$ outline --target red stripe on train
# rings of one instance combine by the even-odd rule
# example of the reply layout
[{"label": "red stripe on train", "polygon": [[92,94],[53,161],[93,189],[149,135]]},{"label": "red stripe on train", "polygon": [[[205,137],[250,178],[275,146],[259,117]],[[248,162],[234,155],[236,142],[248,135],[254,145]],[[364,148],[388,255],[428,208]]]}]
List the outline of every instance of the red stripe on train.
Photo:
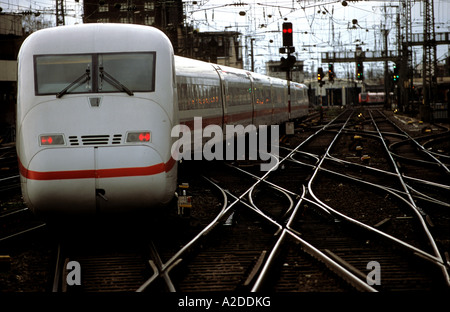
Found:
[{"label": "red stripe on train", "polygon": [[19,158],[19,161],[18,159],[20,174],[24,177],[31,180],[57,180],[78,179],[101,178],[114,178],[123,177],[144,176],[148,176],[171,171],[176,162],[172,157],[165,163],[161,163],[150,166],[142,167],[117,168],[103,169],[79,170],[57,171],[49,171],[47,172],[30,170],[24,167]]}]

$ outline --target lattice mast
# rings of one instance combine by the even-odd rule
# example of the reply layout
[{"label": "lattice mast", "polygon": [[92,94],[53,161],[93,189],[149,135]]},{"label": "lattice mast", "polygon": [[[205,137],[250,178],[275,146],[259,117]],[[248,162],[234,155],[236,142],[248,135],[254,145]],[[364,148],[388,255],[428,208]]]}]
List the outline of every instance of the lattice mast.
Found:
[{"label": "lattice mast", "polygon": [[423,103],[427,111],[433,102],[434,104],[434,96],[436,88],[436,47],[434,17],[434,0],[423,0],[424,24],[423,34],[424,38],[423,47]]},{"label": "lattice mast", "polygon": [[65,19],[64,4],[65,0],[56,0],[56,26],[60,26],[65,25]]}]

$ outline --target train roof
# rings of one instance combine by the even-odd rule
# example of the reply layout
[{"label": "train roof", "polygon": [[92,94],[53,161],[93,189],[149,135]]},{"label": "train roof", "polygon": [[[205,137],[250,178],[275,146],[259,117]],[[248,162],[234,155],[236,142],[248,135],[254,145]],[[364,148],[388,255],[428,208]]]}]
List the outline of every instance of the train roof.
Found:
[{"label": "train roof", "polygon": [[176,72],[177,76],[188,76],[192,77],[192,76],[204,78],[211,78],[209,77],[215,78],[217,77],[217,73],[213,66],[213,64],[197,60],[179,56],[175,56]]},{"label": "train roof", "polygon": [[93,23],[91,24],[86,24],[56,27],[40,30],[30,35],[25,41],[22,46],[19,58],[25,56],[24,54],[31,53],[35,55],[44,54],[59,54],[96,53],[146,51],[161,51],[173,53],[173,49],[169,39],[163,32],[153,27],[140,25],[107,23],[109,24]]}]

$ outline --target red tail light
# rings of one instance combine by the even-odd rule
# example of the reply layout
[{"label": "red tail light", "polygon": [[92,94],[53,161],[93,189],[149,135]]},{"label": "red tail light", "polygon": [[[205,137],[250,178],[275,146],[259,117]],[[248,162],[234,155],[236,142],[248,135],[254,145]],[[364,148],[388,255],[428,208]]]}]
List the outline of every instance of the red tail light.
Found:
[{"label": "red tail light", "polygon": [[142,142],[149,142],[150,140],[150,133],[148,132],[144,132],[146,133],[140,133],[139,136],[139,140]]},{"label": "red tail light", "polygon": [[137,132],[129,132],[127,135],[126,143],[148,142],[151,142],[151,133],[148,131],[141,131]]},{"label": "red tail light", "polygon": [[64,145],[64,139],[63,135],[59,135],[42,135],[39,137],[39,141],[41,146],[46,145]]}]

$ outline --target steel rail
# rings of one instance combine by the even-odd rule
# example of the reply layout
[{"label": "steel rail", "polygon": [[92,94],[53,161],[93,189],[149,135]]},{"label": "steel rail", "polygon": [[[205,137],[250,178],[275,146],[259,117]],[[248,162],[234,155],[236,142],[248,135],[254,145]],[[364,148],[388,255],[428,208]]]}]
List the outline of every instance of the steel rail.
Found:
[{"label": "steel rail", "polygon": [[434,187],[441,188],[446,190],[450,190],[450,185],[447,185],[434,182],[417,178],[412,177],[405,175],[403,175],[404,179],[414,181],[412,182],[417,182],[422,184],[429,185]]},{"label": "steel rail", "polygon": [[271,187],[280,191],[297,197],[300,196],[300,195],[294,192],[288,190],[262,178],[256,175],[246,171],[232,164],[230,164],[226,163],[226,165],[243,173],[248,175],[253,178],[257,180],[261,180],[265,183]]},{"label": "steel rail", "polygon": [[60,288],[59,284],[60,284],[62,276],[63,266],[63,260],[62,247],[60,242],[58,245],[57,251],[56,266],[54,274],[53,284],[52,288],[52,292],[58,292]]},{"label": "steel rail", "polygon": [[429,202],[447,207],[450,207],[450,203],[444,202],[427,195],[423,193],[418,191],[412,187],[408,185],[408,187],[412,192],[417,194],[415,197],[422,200]]},{"label": "steel rail", "polygon": [[11,211],[8,211],[0,214],[0,218],[2,218],[10,216],[15,214],[24,212],[30,209],[28,207],[24,207],[26,208],[23,208]]},{"label": "steel rail", "polygon": [[[376,122],[375,121],[371,112],[369,111],[371,117],[374,125],[379,134],[381,139],[384,147],[388,153],[390,159],[394,167],[397,174],[398,178],[406,193],[410,203],[418,218],[428,238],[436,257],[440,262],[444,263],[444,261],[437,246],[435,241],[426,224],[424,219],[425,215],[422,209],[417,206],[407,186],[397,165],[393,157],[392,156],[391,152],[387,146],[382,134],[381,133]],[[450,277],[446,268],[442,265],[442,270],[445,277],[447,285],[450,286]],[[420,144],[411,138],[414,142],[423,148]],[[383,113],[382,115],[386,118],[386,117]],[[449,169],[444,166],[447,170]]]},{"label": "steel rail", "polygon": [[[352,223],[364,229],[382,236],[397,243],[402,246],[407,248],[421,256],[426,259],[442,267],[445,264],[441,257],[434,256],[393,236],[377,229],[357,220],[347,216],[324,203],[319,199],[315,199],[320,205],[325,207],[329,212],[350,223]],[[385,190],[395,196],[398,196],[399,199],[405,202],[405,204],[410,205],[410,203],[404,198],[389,190]],[[350,177],[328,170],[331,173],[339,175],[342,177],[351,179]],[[328,169],[321,169],[326,171]],[[374,184],[373,186],[378,186]]]},{"label": "steel rail", "polygon": [[[353,223],[365,229],[373,232],[383,236],[391,240],[412,250],[421,255],[425,258],[430,260],[440,266],[446,278],[446,283],[450,286],[450,280],[447,273],[444,262],[438,251],[436,256],[427,253],[393,236],[383,232],[375,228],[369,226],[359,221],[349,217],[342,213],[334,209],[321,201],[314,193],[312,186],[313,181],[320,169],[321,170],[326,170],[321,167],[324,161],[328,157],[330,157],[329,152],[340,133],[345,126],[349,119],[347,121],[340,130],[337,134],[328,148],[325,154],[322,158],[320,162],[317,166],[313,176],[310,180],[308,184],[308,188],[309,192],[316,202],[320,203],[321,207],[323,207],[330,212],[351,223]],[[412,210],[419,214],[419,219],[424,227],[425,225],[426,232],[430,233],[429,232],[423,219],[420,214],[417,208]],[[396,167],[394,161],[394,165],[398,175],[398,168]],[[411,205],[411,202],[405,201],[407,204]],[[346,175],[340,174],[342,176],[348,178]],[[389,152],[388,154],[392,159],[392,157]],[[387,148],[383,139],[382,141]],[[330,172],[337,174],[331,170]],[[436,251],[433,247],[433,251],[436,252]],[[435,247],[434,239],[433,241],[434,245]],[[386,190],[390,192],[392,191]],[[415,203],[413,206],[415,207]]]},{"label": "steel rail", "polygon": [[[273,189],[278,191],[287,197],[288,200],[290,204],[285,214],[287,214],[293,208],[294,204],[294,203],[291,197],[288,193],[278,188],[270,186],[273,188]],[[248,197],[251,204],[252,205],[256,208],[258,209],[258,207],[254,204],[253,199],[253,192],[255,188],[253,186],[252,189],[248,194]]]},{"label": "steel rail", "polygon": [[[205,177],[202,177],[206,180],[220,190],[222,194],[224,199],[224,203],[222,209],[214,219],[190,241],[184,246],[174,255],[165,263],[160,265],[159,270],[159,275],[163,276],[169,272],[174,266],[181,262],[181,256],[193,245],[203,236],[210,232],[216,225],[221,218],[239,201],[237,200],[229,205],[227,196],[223,189],[219,187],[216,183]],[[138,291],[141,292],[145,290],[156,278],[152,276],[138,288]]]},{"label": "steel rail", "polygon": [[[347,111],[344,111],[309,137],[299,145],[285,157],[280,161],[276,156],[277,163],[260,178],[258,178],[254,185],[239,196],[235,196],[229,192],[219,187],[216,183],[205,177],[204,178],[220,190],[224,196],[224,204],[221,211],[219,213],[210,224],[209,224],[201,231],[189,242],[174,255],[165,263],[160,266],[158,274],[161,275],[172,268],[182,260],[181,255],[183,254],[203,236],[210,232],[218,223],[221,218],[226,214],[238,203],[244,204],[274,225],[279,229],[276,234],[282,230],[283,230],[283,226],[265,214],[252,204],[248,204],[242,199],[248,194],[260,183],[265,180],[270,173],[277,169],[279,165],[297,151],[298,149],[309,141],[319,133],[325,130],[332,125],[333,122],[339,117]],[[156,278],[154,273],[153,276],[142,285],[138,290],[142,291],[152,283]],[[227,193],[236,198],[232,203],[228,204]],[[293,233],[291,234],[295,235],[297,234]]]},{"label": "steel rail", "polygon": [[[154,263],[159,272],[161,272],[160,274],[164,280],[168,288],[169,292],[176,292],[175,286],[173,284],[168,274],[170,270],[163,270],[162,268],[163,264],[159,254],[152,240],[149,245],[150,252],[153,259],[154,259]],[[142,288],[139,288],[137,292],[141,292],[139,290]]]},{"label": "steel rail", "polygon": [[[312,176],[309,181],[308,184],[308,190],[310,194],[317,202],[321,202],[318,198],[314,193],[312,189],[312,184],[323,163],[325,160],[327,155],[329,155],[329,152],[333,146],[340,134],[343,130],[349,121],[351,116],[353,115],[353,112],[352,112],[336,135],[335,136],[332,141],[329,145],[325,153],[320,160],[315,169]],[[327,207],[327,205],[323,205],[323,207]]]},{"label": "steel rail", "polygon": [[362,281],[352,273],[319,250],[298,236],[295,230],[290,227],[307,193],[306,187],[303,184],[303,192],[287,222],[285,228],[284,226],[281,234],[264,263],[263,267],[257,279],[253,285],[251,292],[256,292],[260,290],[266,277],[270,270],[270,268],[275,260],[287,235],[289,235],[301,244],[303,250],[314,258],[322,262],[332,271],[351,284],[352,286],[361,291],[377,292],[376,290]]},{"label": "steel rail", "polygon": [[7,236],[0,238],[0,243],[19,236],[42,228],[48,225],[45,223],[43,223],[36,226],[31,227],[27,229],[23,230]]},{"label": "steel rail", "polygon": [[[444,169],[446,173],[450,173],[450,169],[443,163],[437,158],[433,155],[425,148],[418,142],[407,133],[403,130],[400,128],[380,111],[378,109],[378,112],[390,122],[394,127],[407,136],[409,140],[415,144],[421,151],[425,153],[430,157],[440,166]],[[372,120],[373,120],[372,114],[370,113]],[[379,131],[378,127],[376,127],[378,132]]]},{"label": "steel rail", "polygon": [[[423,258],[428,260],[435,264],[440,265],[445,264],[442,260],[435,256],[428,253],[397,238],[391,235],[381,231],[373,227],[354,219],[347,216],[339,212],[328,206],[327,206],[330,210],[339,215],[344,216],[347,221],[360,225],[363,225],[363,228],[370,231],[381,235],[398,243],[404,247],[419,255]],[[366,184],[373,187],[378,188],[385,191],[394,196],[403,202],[411,208],[414,209],[409,201],[405,198],[389,188],[369,182],[353,178],[346,175],[322,168],[322,170],[331,174],[337,175],[343,178],[349,179],[359,183]],[[322,204],[326,206],[326,203],[320,202]]]},{"label": "steel rail", "polygon": [[[303,199],[305,199],[306,189],[303,185],[303,193],[300,199],[294,208],[294,210],[289,218],[288,223],[284,226],[275,220],[274,220],[268,216],[262,211],[251,201],[251,205],[245,202],[240,202],[271,223],[279,229],[274,235],[277,235],[281,232],[280,236],[271,251],[265,262],[264,260],[264,265],[251,291],[252,292],[258,291],[270,269],[273,262],[284,239],[286,234],[293,236],[298,241],[302,244],[302,248],[309,254],[320,261],[326,264],[330,269],[359,290],[366,291],[377,291],[362,281],[352,273],[316,248],[299,237],[297,231],[288,227],[292,222]],[[237,198],[238,197],[225,190],[226,193],[233,197]]]},{"label": "steel rail", "polygon": [[10,180],[19,178],[21,176],[19,175],[13,175],[15,176],[5,177],[7,178],[2,178],[0,179],[0,183],[3,182]]}]

